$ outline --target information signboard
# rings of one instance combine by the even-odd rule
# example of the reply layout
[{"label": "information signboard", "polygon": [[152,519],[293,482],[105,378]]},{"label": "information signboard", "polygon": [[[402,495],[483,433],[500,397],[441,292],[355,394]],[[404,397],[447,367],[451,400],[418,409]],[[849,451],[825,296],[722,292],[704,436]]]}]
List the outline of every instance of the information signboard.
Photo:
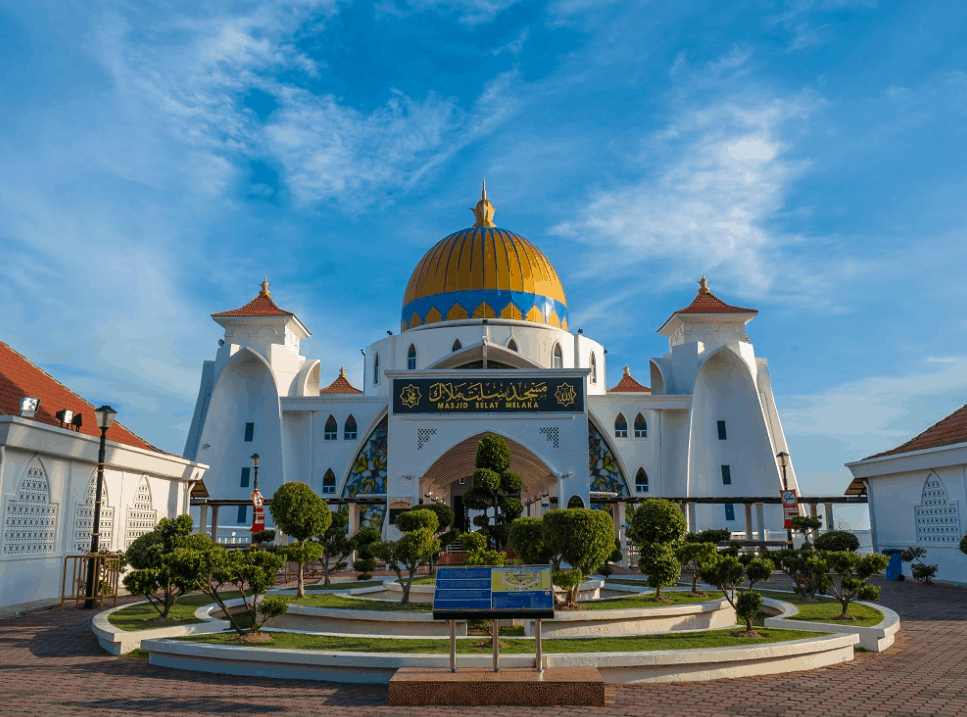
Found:
[{"label": "information signboard", "polygon": [[791,530],[792,526],[791,519],[799,515],[799,509],[797,496],[795,490],[784,490],[782,493],[782,502],[784,518],[784,527]]},{"label": "information signboard", "polygon": [[554,598],[550,566],[466,567],[438,567],[433,604],[433,618],[438,619],[479,619],[550,618],[554,617]]}]

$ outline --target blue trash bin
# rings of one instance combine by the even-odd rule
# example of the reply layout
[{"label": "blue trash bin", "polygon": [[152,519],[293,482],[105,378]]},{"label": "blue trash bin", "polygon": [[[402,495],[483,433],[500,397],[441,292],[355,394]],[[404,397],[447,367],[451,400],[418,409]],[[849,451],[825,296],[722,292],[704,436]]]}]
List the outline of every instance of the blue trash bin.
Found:
[{"label": "blue trash bin", "polygon": [[889,558],[889,562],[885,572],[887,581],[897,581],[901,579],[902,573],[902,566],[901,557],[902,551],[898,549],[886,549],[881,552]]}]

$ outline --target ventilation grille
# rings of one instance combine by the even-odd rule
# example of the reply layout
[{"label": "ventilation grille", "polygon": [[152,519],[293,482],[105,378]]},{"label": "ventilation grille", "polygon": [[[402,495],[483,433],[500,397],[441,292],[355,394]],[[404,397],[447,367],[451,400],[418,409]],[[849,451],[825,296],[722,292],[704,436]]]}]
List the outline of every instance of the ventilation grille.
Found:
[{"label": "ventilation grille", "polygon": [[437,429],[433,428],[418,428],[417,449],[421,450],[424,445],[437,433]]},{"label": "ventilation grille", "polygon": [[559,427],[540,427],[540,433],[544,435],[549,442],[556,448],[560,448],[560,444]]}]

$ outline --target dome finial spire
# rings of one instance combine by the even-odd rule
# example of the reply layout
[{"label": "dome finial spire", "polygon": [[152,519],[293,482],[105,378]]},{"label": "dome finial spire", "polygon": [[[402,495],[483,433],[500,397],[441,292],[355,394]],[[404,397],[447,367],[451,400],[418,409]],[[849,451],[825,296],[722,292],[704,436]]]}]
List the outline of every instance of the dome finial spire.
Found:
[{"label": "dome finial spire", "polygon": [[482,185],[482,193],[481,198],[472,210],[475,216],[476,221],[473,227],[496,227],[492,219],[497,208],[487,199],[486,188],[486,182],[484,178]]},{"label": "dome finial spire", "polygon": [[267,275],[264,275],[264,278],[261,284],[261,290],[259,293],[259,297],[270,297],[270,293],[269,288],[270,284],[267,280]]},{"label": "dome finial spire", "polygon": [[708,287],[708,282],[703,273],[700,281],[698,282],[700,287],[698,293],[701,295],[706,295],[711,293]]}]

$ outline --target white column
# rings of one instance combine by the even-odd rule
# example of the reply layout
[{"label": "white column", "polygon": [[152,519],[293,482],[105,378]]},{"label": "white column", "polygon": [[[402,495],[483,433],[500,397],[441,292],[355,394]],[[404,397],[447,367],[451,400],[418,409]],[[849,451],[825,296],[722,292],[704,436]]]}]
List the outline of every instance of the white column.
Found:
[{"label": "white column", "polygon": [[759,538],[760,542],[766,540],[766,533],[764,519],[764,504],[760,502],[755,504],[756,519]]},{"label": "white column", "polygon": [[695,503],[689,503],[686,517],[688,530],[691,532],[698,532],[697,527],[697,519],[696,517],[697,507]]},{"label": "white column", "polygon": [[833,503],[829,502],[824,503],[825,520],[826,526],[828,530],[835,530],[834,516],[833,509]]},{"label": "white column", "polygon": [[212,508],[212,520],[211,531],[210,536],[213,543],[217,543],[218,528],[219,506],[215,504]]},{"label": "white column", "polygon": [[748,541],[753,541],[752,504],[748,503],[743,504],[744,509],[745,525],[745,539]]},{"label": "white column", "polygon": [[205,534],[207,531],[208,507],[207,503],[203,503],[198,507],[200,508],[199,529],[199,534]]},{"label": "white column", "polygon": [[619,541],[619,544],[623,536],[623,528],[625,520],[626,510],[626,502],[621,501],[614,504],[614,520],[615,534]]}]

